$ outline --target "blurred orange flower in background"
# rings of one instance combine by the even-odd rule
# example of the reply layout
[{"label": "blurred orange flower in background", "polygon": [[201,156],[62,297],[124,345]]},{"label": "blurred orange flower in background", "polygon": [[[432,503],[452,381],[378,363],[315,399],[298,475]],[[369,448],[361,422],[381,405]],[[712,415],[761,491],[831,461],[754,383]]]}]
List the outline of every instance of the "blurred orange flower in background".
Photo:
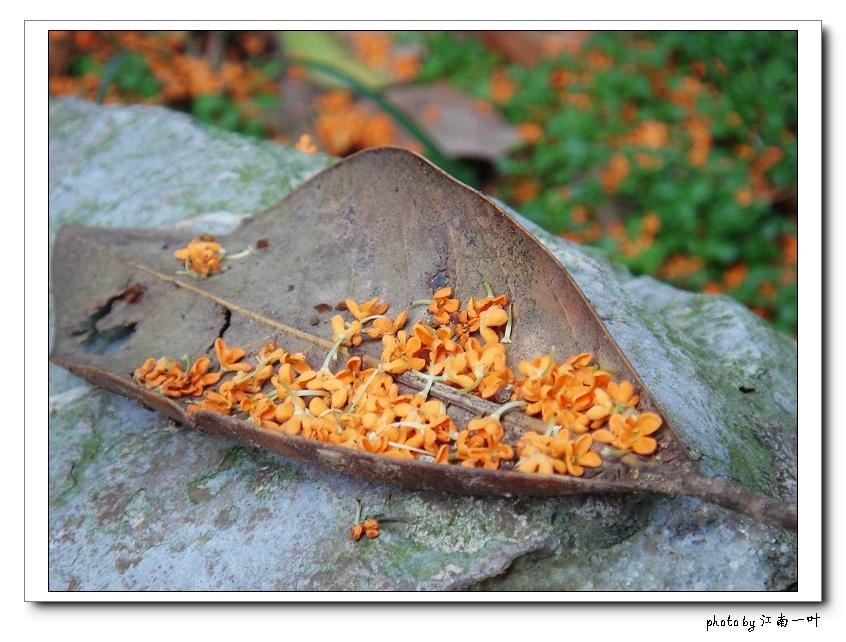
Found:
[{"label": "blurred orange flower in background", "polygon": [[497,68],[494,73],[491,79],[491,95],[494,101],[501,103],[508,101],[514,94],[517,89],[517,85],[515,81],[511,79],[507,71],[502,68]]},{"label": "blurred orange flower in background", "polygon": [[667,124],[665,123],[653,120],[647,120],[642,122],[629,133],[629,142],[633,145],[650,149],[658,149],[667,146],[669,137]]},{"label": "blurred orange flower in background", "polygon": [[615,192],[624,179],[629,175],[630,165],[625,155],[620,152],[615,152],[611,157],[608,163],[601,173],[601,182],[604,190],[611,193]]}]

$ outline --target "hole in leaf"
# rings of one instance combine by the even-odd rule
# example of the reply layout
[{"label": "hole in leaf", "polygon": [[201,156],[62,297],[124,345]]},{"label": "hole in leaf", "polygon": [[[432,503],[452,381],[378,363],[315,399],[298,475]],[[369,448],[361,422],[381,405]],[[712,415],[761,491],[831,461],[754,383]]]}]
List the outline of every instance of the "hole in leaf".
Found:
[{"label": "hole in leaf", "polygon": [[113,352],[123,346],[136,329],[137,322],[128,322],[111,326],[104,330],[97,327],[98,322],[112,312],[114,304],[119,301],[129,304],[135,304],[140,301],[145,291],[144,287],[138,283],[133,283],[118,294],[109,298],[103,303],[88,307],[89,315],[85,321],[69,331],[72,336],[84,336],[81,344],[86,351],[96,354],[104,354]]},{"label": "hole in leaf", "polygon": [[99,331],[95,326],[84,341],[83,345],[86,351],[96,354],[105,354],[113,352],[122,347],[129,339],[136,329],[137,323],[133,322],[122,325],[115,326],[105,331]]},{"label": "hole in leaf", "polygon": [[440,268],[427,279],[430,288],[433,292],[447,286],[450,280],[448,270],[445,268]]}]

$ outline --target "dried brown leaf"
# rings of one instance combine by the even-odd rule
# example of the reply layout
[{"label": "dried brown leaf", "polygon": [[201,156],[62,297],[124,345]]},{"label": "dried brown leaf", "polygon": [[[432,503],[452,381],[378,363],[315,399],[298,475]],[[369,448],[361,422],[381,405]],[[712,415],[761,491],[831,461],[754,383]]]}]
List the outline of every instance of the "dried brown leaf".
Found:
[{"label": "dried brown leaf", "polygon": [[[795,528],[795,512],[778,500],[754,495],[727,482],[702,476],[664,414],[571,277],[552,255],[496,205],[414,154],[395,148],[376,148],[356,155],[321,172],[274,207],[249,218],[233,233],[216,239],[231,253],[248,247],[257,238],[269,239],[267,249],[231,263],[227,271],[199,281],[179,273],[171,251],[188,241],[182,233],[69,226],[59,229],[52,256],[52,289],[56,305],[56,334],[52,359],[82,377],[159,410],[181,422],[349,474],[406,486],[475,494],[534,495],[637,491],[694,495],[770,522]],[[480,294],[485,281],[514,302],[515,330],[508,357],[514,362],[553,351],[560,357],[588,351],[618,379],[629,379],[641,392],[640,410],[659,413],[665,422],[657,434],[661,450],[651,458],[632,456],[616,463],[606,462],[590,479],[436,465],[372,455],[259,428],[243,420],[200,410],[188,418],[185,405],[133,384],[130,373],[150,356],[212,356],[215,337],[254,351],[271,338],[290,351],[306,352],[311,363],[319,364],[332,343],[313,326],[314,310],[324,311],[325,301],[366,300],[376,295],[400,308],[430,293],[433,283],[450,285],[462,298]],[[450,413],[463,420],[498,406],[437,383],[430,394],[450,404]],[[540,421],[512,412],[504,418],[509,431],[544,430]],[[420,389],[425,384],[411,372],[397,377],[404,387]],[[380,354],[379,342],[364,342],[359,350],[372,359]]]}]

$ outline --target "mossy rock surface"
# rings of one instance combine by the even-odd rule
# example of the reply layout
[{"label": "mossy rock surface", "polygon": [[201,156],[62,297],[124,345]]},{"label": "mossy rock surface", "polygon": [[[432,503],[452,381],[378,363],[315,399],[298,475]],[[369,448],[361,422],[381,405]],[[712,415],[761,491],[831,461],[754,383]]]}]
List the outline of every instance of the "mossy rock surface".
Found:
[{"label": "mossy rock surface", "polygon": [[[185,429],[118,396],[98,390],[50,364],[49,587],[54,590],[317,590],[329,589],[700,590],[783,590],[797,581],[796,536],[697,500],[637,495],[494,499],[411,492],[341,476]],[[516,215],[570,270],[706,472],[794,504],[796,497],[796,344],[729,298],[686,293],[615,266],[601,253],[552,237]],[[234,226],[242,216],[273,204],[333,159],[202,127],[183,115],[157,107],[104,107],[65,98],[50,103],[50,239],[60,223],[78,223],[117,227],[180,227],[190,233],[221,232]],[[354,542],[347,537],[358,497],[368,509],[398,520],[385,523],[379,539]]]}]

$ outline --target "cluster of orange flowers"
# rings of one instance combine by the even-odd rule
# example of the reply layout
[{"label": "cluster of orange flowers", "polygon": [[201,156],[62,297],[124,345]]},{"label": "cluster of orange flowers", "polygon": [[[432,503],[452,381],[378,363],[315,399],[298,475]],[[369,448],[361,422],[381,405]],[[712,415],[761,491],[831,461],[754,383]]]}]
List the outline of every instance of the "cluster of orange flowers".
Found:
[{"label": "cluster of orange flowers", "polygon": [[363,535],[370,539],[374,539],[378,537],[380,533],[380,522],[372,516],[368,517],[362,514],[362,505],[360,500],[357,500],[357,507],[353,525],[350,530],[350,538],[356,541],[360,540]]},{"label": "cluster of orange flowers", "polygon": [[187,372],[183,370],[182,363],[166,356],[159,359],[150,358],[140,367],[134,371],[134,380],[150,389],[156,389],[166,396],[172,398],[179,398],[185,396],[197,397],[203,394],[206,387],[216,384],[222,376],[220,372],[207,372],[211,364],[211,359],[207,357],[199,357],[192,365],[188,366],[186,361]]},{"label": "cluster of orange flowers", "polygon": [[[515,397],[528,402],[525,412],[529,415],[539,415],[544,422],[553,427],[547,435],[524,435],[518,447],[523,458],[517,469],[535,473],[536,466],[546,471],[550,465],[556,472],[562,472],[563,465],[571,475],[582,475],[581,466],[595,467],[602,463],[589,450],[594,440],[608,444],[620,450],[631,450],[641,455],[651,455],[657,450],[657,441],[651,436],[663,423],[657,414],[649,412],[637,413],[636,408],[640,400],[630,381],[614,382],[608,372],[591,363],[592,353],[583,353],[568,358],[559,365],[549,354],[518,365],[518,370],[523,376],[514,383]],[[568,433],[579,436],[573,444]]]},{"label": "cluster of orange flowers", "polygon": [[[150,359],[135,372],[135,380],[170,397],[203,397],[187,406],[189,417],[199,409],[226,415],[244,413],[259,427],[380,455],[496,470],[515,458],[515,448],[505,442],[506,434],[499,416],[519,406],[549,425],[547,434],[525,434],[516,445],[516,471],[582,475],[585,467],[601,466],[600,456],[591,450],[593,440],[648,456],[658,447],[651,435],[662,423],[656,414],[635,412],[639,400],[629,382],[614,383],[608,373],[590,364],[592,354],[579,354],[558,365],[550,355],[518,364],[519,377],[506,364],[506,347],[510,341],[512,314],[506,295],[469,298],[463,308],[447,286],[434,292],[432,298],[411,304],[428,306],[429,322],[417,321],[407,332],[409,310],[403,310],[394,317],[386,315],[389,305],[376,298],[360,303],[348,298],[345,304],[351,320],[339,314],[331,319],[334,346],[319,369],[312,368],[303,353],[288,353],[271,340],[257,351],[254,364],[245,362],[246,351],[217,338],[214,345],[219,371],[207,374],[211,359],[201,356],[186,374],[173,359]],[[427,398],[435,381],[485,399],[512,399],[493,414],[472,419],[460,432],[441,400]],[[359,346],[365,339],[382,341],[382,354],[378,366],[366,368],[361,356],[349,356],[344,368],[335,373],[329,368],[341,346]],[[416,373],[425,389],[416,394],[402,394],[393,376],[408,372]],[[357,522],[366,535],[369,528]]]},{"label": "cluster of orange flowers", "polygon": [[[117,51],[126,50],[143,56],[151,73],[161,85],[161,94],[142,101],[174,103],[205,95],[227,93],[240,103],[247,101],[257,92],[276,93],[275,82],[244,62],[234,59],[235,50],[231,45],[218,65],[209,56],[201,57],[185,53],[184,35],[177,32],[160,33],[129,31],[100,32],[90,31],[51,31],[50,36],[51,44],[57,56],[63,55],[65,49],[86,53],[90,52],[98,62],[104,63]],[[50,81],[50,92],[59,95],[77,94],[94,99],[101,78],[92,74],[78,78],[53,72]],[[239,44],[252,55],[262,52],[267,44],[265,39],[251,32],[239,35]],[[121,95],[113,85],[106,96],[106,102],[125,102],[127,97]]]},{"label": "cluster of orange flowers", "polygon": [[380,533],[379,528],[379,522],[375,519],[370,518],[356,523],[351,529],[350,535],[351,539],[358,541],[363,535],[370,539],[378,537]]},{"label": "cluster of orange flowers", "polygon": [[181,248],[174,252],[174,256],[179,260],[184,262],[186,272],[197,278],[206,278],[213,272],[224,272],[220,262],[223,255],[223,249],[220,243],[215,242],[213,237],[205,235],[198,238],[192,239],[185,248]]},{"label": "cluster of orange flowers", "polygon": [[402,82],[413,80],[419,72],[420,64],[418,56],[412,53],[405,53],[395,48],[393,41],[389,32],[379,31],[370,31],[366,32],[351,32],[350,41],[358,57],[371,67],[389,71],[393,79]]},{"label": "cluster of orange flowers", "polygon": [[397,131],[392,119],[386,113],[369,111],[359,102],[354,102],[350,92],[338,90],[328,92],[315,100],[316,117],[314,125],[317,136],[327,153],[340,156],[347,155],[355,151],[369,147],[396,143]]},{"label": "cluster of orange flowers", "polygon": [[670,280],[689,276],[699,271],[705,265],[702,257],[690,256],[680,253],[675,253],[665,261],[659,270],[659,275],[664,279]]}]

